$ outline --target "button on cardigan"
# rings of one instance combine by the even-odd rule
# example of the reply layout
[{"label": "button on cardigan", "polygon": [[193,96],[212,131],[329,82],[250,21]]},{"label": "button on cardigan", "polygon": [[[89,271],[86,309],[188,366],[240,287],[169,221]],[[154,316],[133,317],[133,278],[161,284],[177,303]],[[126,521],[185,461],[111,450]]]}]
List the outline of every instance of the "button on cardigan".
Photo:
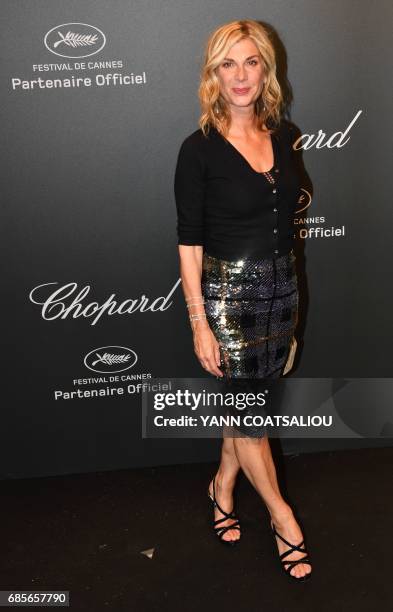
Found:
[{"label": "button on cardigan", "polygon": [[264,174],[254,170],[243,155],[212,125],[206,137],[200,128],[185,138],[180,147],[175,171],[174,188],[177,213],[177,225],[178,245],[202,245],[207,254],[229,261],[245,258],[276,258],[291,251],[294,239],[294,215],[300,195],[300,183],[295,164],[292,129],[286,121],[282,119],[280,125],[272,136],[274,163],[270,173],[274,178],[273,185]]}]

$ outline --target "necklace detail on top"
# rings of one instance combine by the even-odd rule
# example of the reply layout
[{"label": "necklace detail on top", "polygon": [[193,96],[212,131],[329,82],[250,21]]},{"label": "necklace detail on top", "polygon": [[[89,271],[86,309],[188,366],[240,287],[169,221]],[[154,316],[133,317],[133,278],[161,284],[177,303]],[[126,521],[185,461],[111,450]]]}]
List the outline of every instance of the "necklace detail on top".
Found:
[{"label": "necklace detail on top", "polygon": [[270,171],[267,171],[262,173],[271,184],[275,184],[275,180]]}]

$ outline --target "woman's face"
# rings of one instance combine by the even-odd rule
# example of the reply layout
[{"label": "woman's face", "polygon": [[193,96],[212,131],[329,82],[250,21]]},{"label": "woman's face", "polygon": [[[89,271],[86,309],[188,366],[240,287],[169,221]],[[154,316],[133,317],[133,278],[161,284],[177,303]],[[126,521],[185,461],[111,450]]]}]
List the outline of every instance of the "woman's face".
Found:
[{"label": "woman's face", "polygon": [[264,69],[258,49],[253,41],[249,38],[245,38],[233,45],[216,70],[220,85],[220,92],[223,98],[231,105],[238,107],[245,107],[253,104],[260,94],[263,88],[263,83],[265,78]]}]

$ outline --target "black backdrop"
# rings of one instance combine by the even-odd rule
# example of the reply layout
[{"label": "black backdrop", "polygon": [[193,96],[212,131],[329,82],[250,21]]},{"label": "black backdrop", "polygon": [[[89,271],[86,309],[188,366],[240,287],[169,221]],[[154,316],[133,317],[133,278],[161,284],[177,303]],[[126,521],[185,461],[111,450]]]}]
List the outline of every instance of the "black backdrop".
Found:
[{"label": "black backdrop", "polygon": [[[299,130],[304,170],[304,189],[296,221],[298,271],[301,288],[301,320],[298,332],[299,351],[293,376],[301,378],[391,378],[391,246],[392,218],[390,196],[390,96],[385,90],[388,61],[390,3],[380,0],[376,11],[369,2],[345,1],[282,0],[262,6],[259,2],[208,2],[108,2],[2,1],[1,63],[3,246],[6,264],[2,281],[3,377],[1,476],[7,478],[206,460],[217,457],[219,440],[141,440],[141,399],[138,393],[114,397],[55,399],[55,393],[107,388],[107,382],[85,380],[105,376],[87,368],[84,357],[100,347],[125,347],[138,361],[126,372],[140,382],[154,377],[199,377],[202,371],[193,353],[190,331],[179,278],[173,181],[177,153],[182,139],[198,127],[197,89],[204,42],[212,29],[225,22],[244,17],[260,20],[272,28],[277,51],[280,81],[290,101],[290,118]],[[366,433],[360,440],[282,440],[284,452],[391,443]],[[110,313],[108,300],[122,305],[129,313]]]}]

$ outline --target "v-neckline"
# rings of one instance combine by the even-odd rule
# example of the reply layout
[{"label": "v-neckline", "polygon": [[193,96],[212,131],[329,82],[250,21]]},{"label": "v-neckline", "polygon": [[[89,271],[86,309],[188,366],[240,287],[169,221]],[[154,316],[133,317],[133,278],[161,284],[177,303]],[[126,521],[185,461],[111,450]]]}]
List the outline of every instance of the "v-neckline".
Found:
[{"label": "v-neckline", "polygon": [[276,167],[277,169],[278,160],[278,156],[276,147],[276,143],[274,138],[274,134],[270,134],[271,141],[273,154],[273,166],[267,171],[261,172],[254,169],[249,162],[245,156],[226,138],[215,128],[214,128],[218,135],[222,138],[224,142],[228,143],[231,147],[242,159],[248,167],[253,173],[258,175],[263,176],[267,173],[272,173]]}]

